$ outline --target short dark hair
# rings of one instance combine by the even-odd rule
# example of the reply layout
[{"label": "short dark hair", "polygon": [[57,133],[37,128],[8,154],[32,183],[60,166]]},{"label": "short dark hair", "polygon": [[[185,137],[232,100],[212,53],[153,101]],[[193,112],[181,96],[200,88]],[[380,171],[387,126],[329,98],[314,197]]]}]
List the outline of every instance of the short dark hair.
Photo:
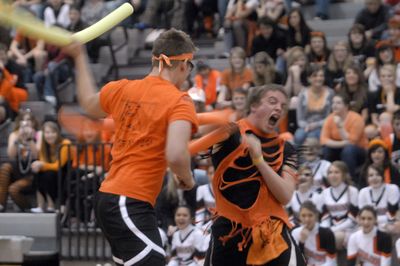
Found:
[{"label": "short dark hair", "polygon": [[[164,32],[155,40],[153,45],[152,54],[157,57],[161,54],[168,56],[175,56],[187,53],[192,53],[197,50],[194,44],[189,35],[182,31],[173,28]],[[153,60],[153,66],[157,66],[159,61]]]},{"label": "short dark hair", "polygon": [[251,109],[251,106],[255,104],[259,104],[262,98],[269,91],[278,91],[282,93],[287,98],[288,96],[282,85],[274,84],[266,84],[268,85],[259,86],[250,88],[248,94],[247,100],[246,107],[247,114],[249,114]]},{"label": "short dark hair", "polygon": [[319,212],[316,206],[312,201],[308,200],[307,200],[301,204],[300,211],[303,209],[306,209],[310,211],[316,215],[317,217],[319,214]]},{"label": "short dark hair", "polygon": [[376,220],[377,218],[377,213],[373,206],[369,205],[365,205],[367,206],[362,207],[359,211],[358,215],[361,215],[362,212],[367,211],[371,213],[372,213]]},{"label": "short dark hair", "polygon": [[264,17],[259,18],[257,22],[258,26],[264,25],[265,26],[269,26],[273,28],[277,25],[276,24],[272,19],[267,16],[262,16]]},{"label": "short dark hair", "polygon": [[351,101],[348,95],[347,95],[343,93],[337,93],[333,96],[336,97],[340,97],[345,105],[348,107],[350,106],[350,101]]}]

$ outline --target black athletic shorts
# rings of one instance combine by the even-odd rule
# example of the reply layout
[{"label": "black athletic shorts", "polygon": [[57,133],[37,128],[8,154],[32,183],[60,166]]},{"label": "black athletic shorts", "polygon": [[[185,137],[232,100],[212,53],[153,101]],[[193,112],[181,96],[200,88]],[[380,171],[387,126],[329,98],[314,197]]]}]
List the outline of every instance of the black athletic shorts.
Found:
[{"label": "black athletic shorts", "polygon": [[97,222],[110,244],[114,262],[118,265],[144,265],[165,266],[165,252],[162,247],[162,243],[156,220],[154,209],[149,203],[124,196],[101,192],[97,192],[95,196],[95,213]]},{"label": "black athletic shorts", "polygon": [[[223,266],[227,265],[232,266],[246,266],[247,255],[252,241],[241,251],[238,250],[238,243],[242,241],[242,236],[239,234],[228,240],[225,245],[218,239],[222,236],[228,235],[232,226],[230,221],[223,217],[219,217],[212,226],[212,234],[204,265],[207,266]],[[280,256],[264,265],[265,266],[285,266],[289,265],[306,266],[305,260],[299,248],[290,234],[288,229],[285,225],[282,231],[282,236],[288,245],[290,247],[283,252]],[[239,224],[237,228],[242,228]]]}]

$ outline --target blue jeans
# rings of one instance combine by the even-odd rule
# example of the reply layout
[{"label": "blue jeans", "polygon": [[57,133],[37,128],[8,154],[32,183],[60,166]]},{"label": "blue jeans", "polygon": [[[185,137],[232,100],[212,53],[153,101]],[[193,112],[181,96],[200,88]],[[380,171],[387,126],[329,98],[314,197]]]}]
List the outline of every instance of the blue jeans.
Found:
[{"label": "blue jeans", "polygon": [[366,150],[358,146],[352,144],[348,144],[342,148],[331,148],[324,146],[323,149],[323,159],[333,162],[333,161],[338,160],[345,162],[349,169],[349,172],[353,180],[357,179],[356,173],[358,168],[364,163],[366,156]]},{"label": "blue jeans", "polygon": [[294,142],[296,145],[297,146],[301,146],[307,138],[315,138],[319,139],[320,137],[321,128],[317,128],[311,131],[306,132],[304,129],[299,127],[296,131],[294,137]]},{"label": "blue jeans", "polygon": [[329,14],[328,8],[329,9],[330,0],[316,0],[316,16],[325,16],[325,18],[328,18]]}]

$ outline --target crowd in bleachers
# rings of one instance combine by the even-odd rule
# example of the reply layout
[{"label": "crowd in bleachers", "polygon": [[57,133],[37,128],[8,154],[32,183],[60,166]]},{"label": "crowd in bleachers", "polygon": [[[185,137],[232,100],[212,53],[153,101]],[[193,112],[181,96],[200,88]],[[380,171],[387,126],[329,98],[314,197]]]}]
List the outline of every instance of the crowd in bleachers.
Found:
[{"label": "crowd in bleachers", "polygon": [[[287,115],[276,130],[299,151],[298,186],[287,209],[294,227],[293,236],[303,250],[310,265],[336,265],[336,253],[346,248],[350,266],[361,260],[367,265],[389,265],[392,251],[400,258],[400,242],[396,241],[396,249],[390,244],[400,232],[399,204],[400,198],[400,1],[365,0],[365,6],[355,16],[354,24],[346,31],[347,37],[329,48],[326,33],[313,30],[302,15],[302,2],[275,0],[197,0],[187,1],[131,0],[136,12],[121,25],[139,30],[151,29],[145,43],[151,43],[165,28],[174,27],[185,31],[195,38],[223,38],[225,50],[219,57],[228,57],[229,67],[225,69],[216,69],[203,58],[197,59],[193,74],[181,89],[188,92],[195,104],[198,113],[217,111],[214,116],[233,122],[246,116],[246,96],[251,87],[275,83],[283,85],[289,98]],[[75,126],[48,116],[39,124],[31,110],[20,109],[22,103],[29,98],[27,84],[33,83],[39,98],[58,108],[56,85],[74,75],[73,66],[59,48],[23,36],[21,32],[0,26],[0,139],[8,156],[0,155],[0,211],[6,211],[11,198],[19,210],[39,213],[56,211],[58,203],[64,207],[58,211],[64,212],[68,196],[64,188],[59,189],[59,184],[66,185],[66,180],[59,183],[58,174],[76,178],[72,182],[73,191],[78,186],[96,186],[106,174],[111,159],[109,147],[98,148],[98,143],[113,142],[112,134],[97,122],[86,119],[78,135]],[[210,227],[214,195],[209,180],[214,172],[209,158],[193,157],[193,171],[198,185],[192,191],[181,191],[167,172],[164,185],[156,205],[159,226],[171,258],[170,265],[179,265],[183,261],[194,265],[203,258],[208,244]],[[49,25],[55,25],[76,32],[96,22],[125,1],[119,0],[108,1],[98,0],[76,1],[70,0],[17,0],[12,4],[26,9]],[[98,62],[100,48],[109,42],[107,33],[86,45],[91,63]],[[316,0],[316,19],[329,19],[328,1]],[[79,221],[93,222],[93,215],[81,214],[82,210],[69,206],[74,218]],[[212,127],[205,126],[193,137],[198,137],[210,131]],[[76,200],[81,203],[87,200],[75,195]],[[75,174],[66,174],[72,169]]]}]

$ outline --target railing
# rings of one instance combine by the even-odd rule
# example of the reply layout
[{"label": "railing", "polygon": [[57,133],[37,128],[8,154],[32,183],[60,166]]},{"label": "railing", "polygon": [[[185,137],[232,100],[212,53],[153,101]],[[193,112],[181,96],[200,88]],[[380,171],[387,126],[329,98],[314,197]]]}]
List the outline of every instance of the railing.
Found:
[{"label": "railing", "polygon": [[[61,237],[60,239],[61,255],[63,259],[70,260],[105,260],[111,258],[111,253],[108,244],[96,222],[94,216],[94,195],[105,176],[108,163],[105,158],[109,158],[109,152],[111,149],[111,143],[82,144],[76,143],[74,144],[65,145],[68,150],[68,161],[67,165],[58,171],[58,191],[57,208],[60,212]],[[73,164],[75,158],[80,158],[80,168]],[[97,172],[95,167],[93,165],[97,166]]]}]

